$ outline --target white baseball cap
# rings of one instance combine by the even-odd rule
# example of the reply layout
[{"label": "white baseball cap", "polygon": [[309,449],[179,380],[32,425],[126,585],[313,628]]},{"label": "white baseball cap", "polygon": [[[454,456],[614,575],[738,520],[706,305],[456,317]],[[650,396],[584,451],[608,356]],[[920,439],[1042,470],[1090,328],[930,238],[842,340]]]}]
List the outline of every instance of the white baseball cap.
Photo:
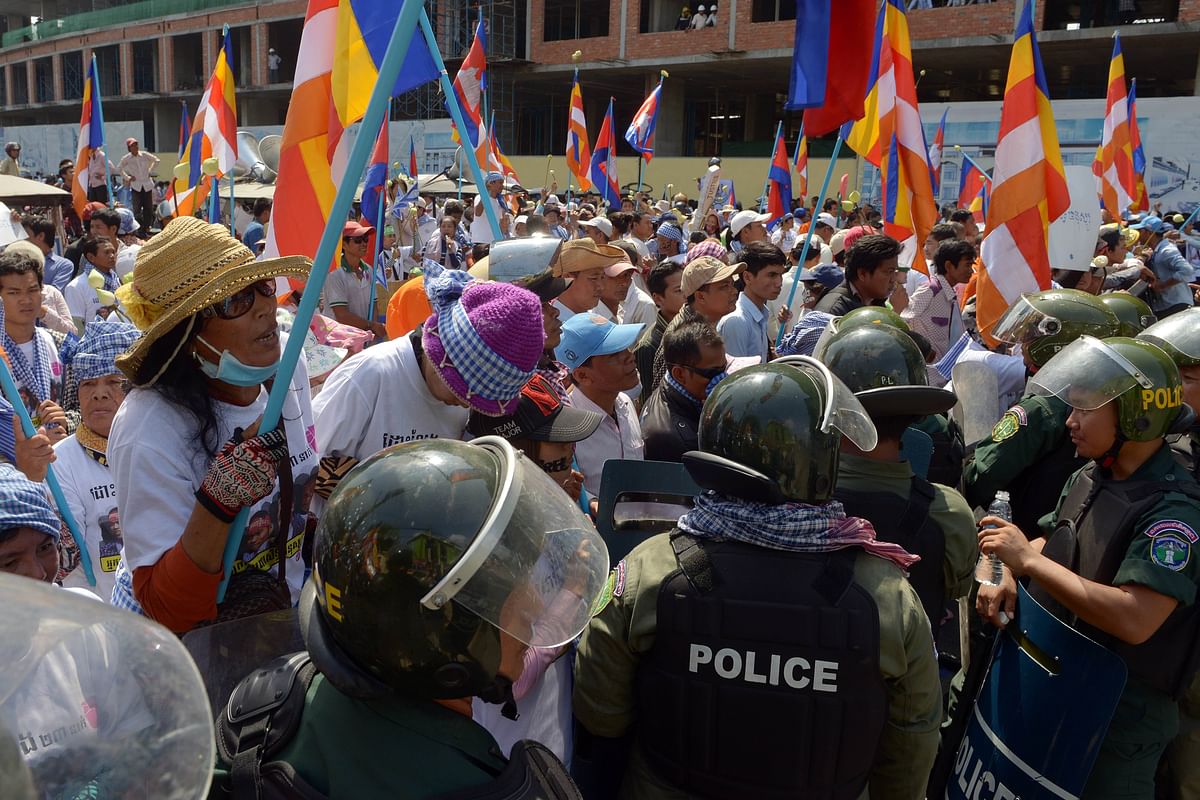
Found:
[{"label": "white baseball cap", "polygon": [[589,220],[580,222],[580,226],[594,227],[603,233],[610,241],[613,237],[613,229],[611,221],[604,217],[595,217]]},{"label": "white baseball cap", "polygon": [[826,212],[822,212],[817,215],[815,222],[815,224],[824,224],[836,230],[838,226],[836,218],[832,215]]},{"label": "white baseball cap", "polygon": [[731,236],[736,238],[744,228],[754,222],[765,223],[771,218],[769,214],[765,213],[761,214],[751,210],[744,210],[737,213],[730,219],[729,226]]}]

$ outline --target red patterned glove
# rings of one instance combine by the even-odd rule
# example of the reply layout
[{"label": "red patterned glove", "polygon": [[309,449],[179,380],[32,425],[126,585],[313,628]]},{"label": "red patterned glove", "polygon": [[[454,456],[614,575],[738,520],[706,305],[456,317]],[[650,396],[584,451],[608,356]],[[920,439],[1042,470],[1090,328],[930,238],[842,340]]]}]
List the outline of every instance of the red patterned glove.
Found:
[{"label": "red patterned glove", "polygon": [[215,456],[196,495],[197,500],[216,517],[226,523],[231,523],[242,508],[250,506],[269,495],[274,488],[278,465],[288,454],[285,432],[281,429],[244,439],[241,429],[237,429],[232,437]]}]

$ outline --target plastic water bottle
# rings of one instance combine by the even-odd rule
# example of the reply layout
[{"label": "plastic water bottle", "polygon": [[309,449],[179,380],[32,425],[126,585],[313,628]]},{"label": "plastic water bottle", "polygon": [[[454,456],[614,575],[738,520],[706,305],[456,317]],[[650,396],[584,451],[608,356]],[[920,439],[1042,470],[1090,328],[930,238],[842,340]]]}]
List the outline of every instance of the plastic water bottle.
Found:
[{"label": "plastic water bottle", "polygon": [[[1001,584],[1003,577],[1003,566],[1001,560],[994,555],[981,555],[975,571],[976,580],[983,585],[997,586]],[[1005,491],[998,491],[987,510],[987,515],[998,517],[1011,523],[1012,517],[1012,511],[1009,493]]]}]

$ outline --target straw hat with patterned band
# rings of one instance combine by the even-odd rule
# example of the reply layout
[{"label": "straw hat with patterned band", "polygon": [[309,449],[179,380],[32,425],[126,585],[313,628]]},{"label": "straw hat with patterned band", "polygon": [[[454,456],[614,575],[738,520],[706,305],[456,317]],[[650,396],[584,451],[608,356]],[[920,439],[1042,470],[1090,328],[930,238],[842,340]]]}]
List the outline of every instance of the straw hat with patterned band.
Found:
[{"label": "straw hat with patterned band", "polygon": [[611,245],[598,245],[588,237],[564,242],[560,251],[559,262],[562,273],[570,275],[594,268],[604,268],[629,259],[628,255],[621,248]]},{"label": "straw hat with patterned band", "polygon": [[[185,216],[171,221],[137,253],[133,281],[119,288],[116,293],[128,317],[144,334],[116,362],[123,373],[133,379],[154,342],[185,320],[192,318],[202,310],[260,281],[278,277],[307,278],[313,266],[307,257],[292,256],[256,261],[251,251],[231,236],[225,227]],[[178,351],[166,362],[174,361]]]}]

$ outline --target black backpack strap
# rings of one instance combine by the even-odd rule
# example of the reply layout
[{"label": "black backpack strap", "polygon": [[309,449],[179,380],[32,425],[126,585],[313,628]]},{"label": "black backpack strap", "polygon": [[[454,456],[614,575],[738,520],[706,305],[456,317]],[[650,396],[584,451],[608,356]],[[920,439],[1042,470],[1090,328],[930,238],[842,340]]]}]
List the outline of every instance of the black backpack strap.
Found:
[{"label": "black backpack strap", "polygon": [[936,495],[936,491],[931,483],[923,478],[915,474],[911,477],[908,504],[899,524],[902,531],[913,532],[919,531],[929,516],[929,510]]},{"label": "black backpack strap", "polygon": [[689,534],[677,530],[670,535],[670,542],[680,568],[691,584],[701,593],[706,593],[714,589],[716,577],[711,562],[700,541]]},{"label": "black backpack strap", "polygon": [[274,659],[242,680],[231,694],[225,709],[217,718],[217,744],[220,757],[229,764],[233,798],[263,798],[262,764],[282,750],[298,731],[303,713],[308,689],[317,671],[305,651]]}]

